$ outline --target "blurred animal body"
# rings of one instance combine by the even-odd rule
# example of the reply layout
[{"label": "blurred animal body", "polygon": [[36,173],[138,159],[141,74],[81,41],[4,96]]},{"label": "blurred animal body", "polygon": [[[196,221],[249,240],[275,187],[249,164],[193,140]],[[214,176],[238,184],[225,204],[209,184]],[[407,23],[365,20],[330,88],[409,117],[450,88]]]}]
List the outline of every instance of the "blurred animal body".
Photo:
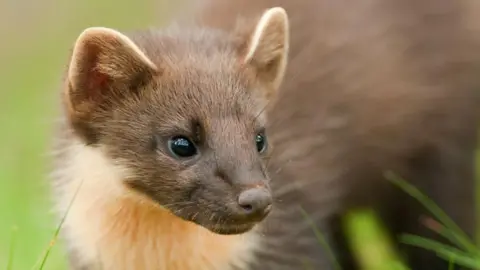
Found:
[{"label": "blurred animal body", "polygon": [[[419,188],[436,202],[472,237],[475,229],[474,192],[474,156],[480,112],[480,21],[476,13],[479,9],[474,0],[375,0],[359,1],[337,0],[203,0],[192,8],[191,19],[161,30],[149,30],[127,33],[100,27],[86,29],[77,39],[66,74],[62,94],[62,122],[56,134],[54,180],[56,204],[61,216],[69,210],[62,233],[68,248],[72,269],[243,270],[334,269],[334,265],[299,209],[306,211],[323,233],[343,269],[358,269],[343,233],[340,219],[348,210],[370,206],[378,212],[392,234],[413,233],[436,238],[419,220],[426,213],[417,202],[384,179],[384,171],[393,171]],[[430,252],[402,246],[412,270],[447,269],[447,264]]]}]

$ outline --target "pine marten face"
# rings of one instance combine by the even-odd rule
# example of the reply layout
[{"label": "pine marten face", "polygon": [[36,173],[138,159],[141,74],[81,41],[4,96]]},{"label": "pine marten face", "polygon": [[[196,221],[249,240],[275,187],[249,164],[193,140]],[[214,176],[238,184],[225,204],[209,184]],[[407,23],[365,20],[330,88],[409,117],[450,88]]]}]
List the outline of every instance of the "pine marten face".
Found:
[{"label": "pine marten face", "polygon": [[128,189],[141,194],[181,218],[198,224],[216,233],[225,234],[241,233],[249,230],[266,216],[272,207],[272,200],[266,168],[271,148],[268,138],[266,108],[274,98],[283,76],[288,50],[288,26],[286,14],[282,8],[274,8],[266,11],[243,43],[240,35],[215,32],[184,34],[182,38],[172,39],[169,35],[151,32],[128,36],[109,28],[88,28],[80,35],[74,48],[67,76],[68,86],[63,94],[70,127],[86,146],[101,149],[113,162],[129,172],[121,181]]}]

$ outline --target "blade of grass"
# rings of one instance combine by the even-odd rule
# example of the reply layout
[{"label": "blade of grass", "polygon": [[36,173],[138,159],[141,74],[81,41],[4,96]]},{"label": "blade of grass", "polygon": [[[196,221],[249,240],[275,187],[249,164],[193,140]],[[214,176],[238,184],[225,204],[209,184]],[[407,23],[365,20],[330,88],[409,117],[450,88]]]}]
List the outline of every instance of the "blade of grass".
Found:
[{"label": "blade of grass", "polygon": [[18,229],[15,225],[13,228],[12,226],[11,243],[10,241],[9,254],[6,269],[8,270],[12,270],[13,268],[14,255],[15,253],[16,238],[18,230]]},{"label": "blade of grass", "polygon": [[479,254],[478,248],[473,244],[471,242],[468,237],[448,215],[438,206],[430,199],[419,190],[415,187],[394,174],[393,172],[388,172],[384,175],[387,179],[402,189],[410,195],[416,199],[428,209],[444,226],[448,228],[454,241],[454,243],[463,248],[474,254]]},{"label": "blade of grass", "polygon": [[330,247],[329,246],[326,240],[318,229],[315,224],[311,219],[306,211],[301,207],[300,206],[300,210],[304,217],[312,228],[315,235],[318,241],[320,241],[320,244],[324,247],[334,266],[336,270],[341,270],[341,266],[340,265],[336,259],[334,254]]},{"label": "blade of grass", "polygon": [[449,262],[453,259],[457,265],[459,265],[473,269],[480,269],[480,258],[479,258],[473,254],[469,254],[462,251],[460,249],[443,244],[436,241],[415,235],[406,234],[401,237],[401,242],[435,252],[439,257],[444,259]]},{"label": "blade of grass", "polygon": [[[476,177],[475,176],[476,182],[475,180],[476,186],[476,192],[475,197],[477,202],[476,203],[476,222],[477,226],[476,235],[476,244],[480,246],[480,194],[480,147],[478,147],[476,151],[475,160],[476,169],[475,173]],[[480,144],[480,137],[479,139],[479,146]]]},{"label": "blade of grass", "polygon": [[454,263],[454,258],[451,258],[449,262],[449,265],[448,270],[454,270],[454,266],[455,268]]},{"label": "blade of grass", "polygon": [[54,233],[53,237],[48,246],[42,259],[39,269],[40,270],[44,269],[47,259],[50,254],[51,251],[57,240],[62,227],[70,210],[77,195],[83,183],[83,181],[82,181],[77,188],[68,206],[66,211],[61,220]]},{"label": "blade of grass", "polygon": [[436,220],[432,218],[427,218],[424,223],[426,227],[431,229],[433,231],[442,236],[454,244],[459,236],[447,228]]},{"label": "blade of grass", "polygon": [[361,269],[376,270],[407,270],[406,265],[402,262],[397,253],[393,243],[378,217],[372,209],[357,209],[347,213],[345,216],[344,225],[345,226],[344,230],[350,243],[349,245],[353,250]]}]

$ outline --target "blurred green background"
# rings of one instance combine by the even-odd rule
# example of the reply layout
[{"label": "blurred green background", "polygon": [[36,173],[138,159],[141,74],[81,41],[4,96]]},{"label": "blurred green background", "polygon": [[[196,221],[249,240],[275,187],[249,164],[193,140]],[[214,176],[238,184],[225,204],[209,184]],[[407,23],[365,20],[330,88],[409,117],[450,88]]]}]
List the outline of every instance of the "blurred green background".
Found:
[{"label": "blurred green background", "polygon": [[[47,178],[49,162],[47,147],[57,108],[57,97],[60,87],[61,77],[70,50],[76,38],[83,29],[90,26],[105,26],[125,30],[161,25],[169,19],[180,2],[171,0],[139,0],[135,1],[103,0],[99,1],[89,0],[78,1],[72,0],[0,0],[0,150],[0,269],[4,269],[9,259],[12,237],[15,237],[13,269],[31,269],[43,255],[52,238],[57,225],[54,220],[49,199],[49,185]],[[63,256],[61,243],[57,243],[44,269],[65,269],[65,260]],[[371,218],[356,218],[356,228],[361,228],[361,236],[383,241],[381,237],[369,236],[375,226],[370,226]],[[380,243],[376,249],[385,252],[386,248]]]},{"label": "blurred green background", "polygon": [[[56,228],[48,197],[49,185],[46,178],[48,171],[48,142],[57,107],[57,96],[60,88],[61,76],[70,50],[76,38],[83,29],[90,26],[105,26],[127,30],[147,27],[160,24],[168,18],[172,5],[177,1],[147,0],[128,1],[124,0],[82,0],[0,0],[0,121],[1,125],[0,140],[0,269],[5,269],[8,259],[12,235],[16,237],[13,269],[30,269],[43,254]],[[56,245],[45,269],[65,269],[60,247]],[[16,234],[12,233],[12,226],[19,228]]]}]

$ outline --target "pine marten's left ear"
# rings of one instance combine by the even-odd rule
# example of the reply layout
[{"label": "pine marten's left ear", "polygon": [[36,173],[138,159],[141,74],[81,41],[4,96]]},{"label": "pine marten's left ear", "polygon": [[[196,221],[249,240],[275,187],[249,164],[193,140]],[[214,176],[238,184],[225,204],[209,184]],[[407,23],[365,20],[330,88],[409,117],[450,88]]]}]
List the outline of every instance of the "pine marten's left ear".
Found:
[{"label": "pine marten's left ear", "polygon": [[113,29],[102,27],[91,27],[84,30],[77,39],[72,54],[68,71],[68,86],[65,93],[67,101],[70,106],[70,112],[80,117],[86,116],[98,107],[105,108],[110,104],[125,96],[130,95],[129,91],[133,91],[141,84],[150,79],[157,71],[157,67],[132,40],[123,34]]},{"label": "pine marten's left ear", "polygon": [[271,91],[266,95],[269,97],[276,92],[283,79],[286,67],[289,47],[289,21],[286,11],[280,7],[274,7],[265,11],[262,15],[249,39],[246,52],[243,60],[245,64],[249,64],[254,67],[258,77],[263,83],[267,83],[270,87],[266,87],[266,91]]}]

